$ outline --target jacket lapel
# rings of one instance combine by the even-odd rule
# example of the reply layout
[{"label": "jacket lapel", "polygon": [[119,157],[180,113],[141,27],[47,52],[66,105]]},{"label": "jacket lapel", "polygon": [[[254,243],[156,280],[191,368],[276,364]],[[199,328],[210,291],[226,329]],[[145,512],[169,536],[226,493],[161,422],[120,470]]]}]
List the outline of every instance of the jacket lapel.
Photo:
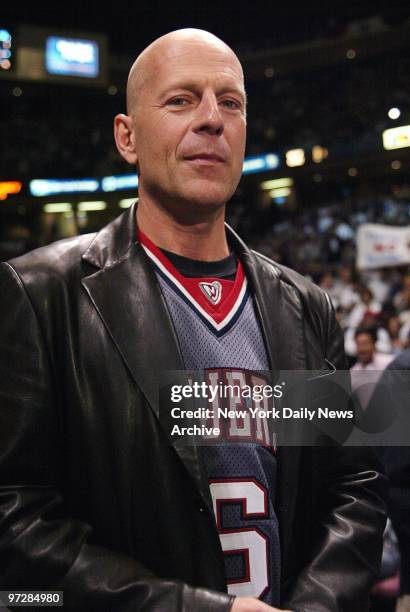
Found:
[{"label": "jacket lapel", "polygon": [[[130,209],[98,233],[94,240],[83,256],[83,260],[97,269],[82,279],[82,283],[138,387],[157,416],[167,435],[169,434],[167,408],[160,406],[160,387],[169,380],[170,371],[183,370],[184,366],[175,331],[154,272],[143,249],[136,239],[136,230],[135,219],[136,208],[134,204]],[[177,439],[170,438],[171,443],[180,457],[208,506],[212,508],[208,486],[201,471],[197,447],[188,446]]]}]

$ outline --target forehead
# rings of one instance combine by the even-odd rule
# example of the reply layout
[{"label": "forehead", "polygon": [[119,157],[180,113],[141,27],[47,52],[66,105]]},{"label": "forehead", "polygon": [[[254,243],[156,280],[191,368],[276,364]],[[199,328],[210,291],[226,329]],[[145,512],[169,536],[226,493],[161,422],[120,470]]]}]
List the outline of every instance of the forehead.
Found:
[{"label": "forehead", "polygon": [[242,68],[238,59],[230,49],[221,45],[205,43],[201,41],[193,41],[175,42],[160,46],[154,51],[151,58],[147,81],[151,86],[163,88],[173,83],[177,85],[179,81],[188,78],[198,83],[211,81],[215,83],[222,83],[244,89]]},{"label": "forehead", "polygon": [[356,340],[359,343],[372,343],[374,342],[373,338],[370,334],[366,333],[361,333],[357,335]]}]

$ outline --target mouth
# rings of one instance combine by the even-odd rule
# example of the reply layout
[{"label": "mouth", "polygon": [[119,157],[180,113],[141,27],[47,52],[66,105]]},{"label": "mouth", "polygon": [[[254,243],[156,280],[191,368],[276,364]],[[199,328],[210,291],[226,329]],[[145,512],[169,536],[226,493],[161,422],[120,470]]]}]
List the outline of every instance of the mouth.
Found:
[{"label": "mouth", "polygon": [[227,161],[222,157],[217,154],[213,153],[196,153],[198,154],[189,155],[184,157],[185,160],[193,163],[197,165],[202,165],[206,166],[213,165],[218,165]]}]

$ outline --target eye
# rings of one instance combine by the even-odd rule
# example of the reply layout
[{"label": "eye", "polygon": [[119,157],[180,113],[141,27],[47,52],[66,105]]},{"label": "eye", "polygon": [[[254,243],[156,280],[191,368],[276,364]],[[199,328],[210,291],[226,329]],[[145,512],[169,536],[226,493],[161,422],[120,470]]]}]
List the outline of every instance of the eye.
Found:
[{"label": "eye", "polygon": [[181,97],[177,97],[172,99],[167,103],[174,106],[182,107],[185,106],[190,102],[185,98]]},{"label": "eye", "polygon": [[236,100],[232,99],[226,99],[221,102],[226,108],[227,108],[231,110],[236,110],[241,108],[241,104]]}]

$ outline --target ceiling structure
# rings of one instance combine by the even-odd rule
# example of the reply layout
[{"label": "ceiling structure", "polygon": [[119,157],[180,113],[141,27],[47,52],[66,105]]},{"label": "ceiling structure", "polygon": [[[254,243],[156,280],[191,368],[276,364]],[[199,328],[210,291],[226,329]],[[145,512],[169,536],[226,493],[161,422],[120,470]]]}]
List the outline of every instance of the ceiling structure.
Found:
[{"label": "ceiling structure", "polygon": [[68,3],[56,2],[48,6],[16,0],[2,6],[1,17],[5,26],[25,24],[105,33],[108,37],[111,51],[118,54],[136,54],[157,37],[169,31],[183,27],[197,27],[209,30],[219,36],[240,53],[298,43],[320,37],[330,37],[340,35],[350,21],[380,16],[389,24],[396,25],[410,17],[410,2],[397,0],[358,0],[354,2],[335,0],[331,2],[313,0],[302,4],[289,0],[263,2],[259,0],[216,3],[200,0],[188,2],[168,2],[153,0],[124,0],[116,6],[112,3],[92,3],[85,0],[72,0]]}]

